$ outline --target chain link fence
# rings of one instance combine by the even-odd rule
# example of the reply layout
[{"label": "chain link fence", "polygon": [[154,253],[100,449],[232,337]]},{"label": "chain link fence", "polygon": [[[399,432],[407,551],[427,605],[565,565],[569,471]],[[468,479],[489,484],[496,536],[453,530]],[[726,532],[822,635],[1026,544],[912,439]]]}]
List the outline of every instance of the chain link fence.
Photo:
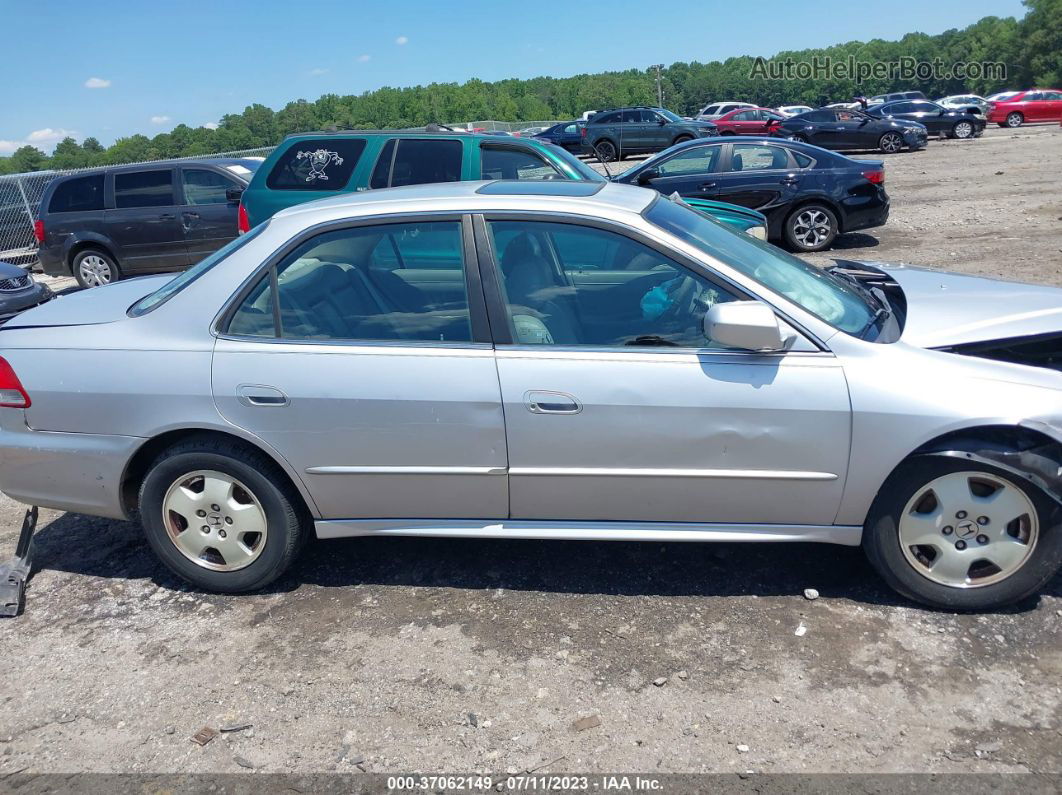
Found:
[{"label": "chain link fence", "polygon": [[[56,177],[93,169],[71,169],[34,172],[4,176],[0,176],[0,260],[29,267],[36,263],[36,240],[34,236],[34,222],[37,218],[40,202],[47,185]],[[536,132],[559,122],[549,120],[520,122],[504,122],[493,119],[448,125],[455,129],[473,131],[519,133],[526,130]],[[258,148],[181,158],[175,160],[194,160],[210,158],[235,158],[266,157],[275,147]],[[163,162],[157,160],[140,162]]]}]

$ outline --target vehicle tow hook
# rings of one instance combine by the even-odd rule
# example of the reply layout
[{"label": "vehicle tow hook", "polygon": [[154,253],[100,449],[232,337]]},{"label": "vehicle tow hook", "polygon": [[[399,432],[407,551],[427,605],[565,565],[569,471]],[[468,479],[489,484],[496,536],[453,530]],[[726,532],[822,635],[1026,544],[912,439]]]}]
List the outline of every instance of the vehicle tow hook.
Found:
[{"label": "vehicle tow hook", "polygon": [[32,543],[38,517],[38,507],[33,505],[26,513],[16,546],[15,557],[0,565],[0,617],[17,617],[24,608],[25,588],[30,576],[32,567]]}]

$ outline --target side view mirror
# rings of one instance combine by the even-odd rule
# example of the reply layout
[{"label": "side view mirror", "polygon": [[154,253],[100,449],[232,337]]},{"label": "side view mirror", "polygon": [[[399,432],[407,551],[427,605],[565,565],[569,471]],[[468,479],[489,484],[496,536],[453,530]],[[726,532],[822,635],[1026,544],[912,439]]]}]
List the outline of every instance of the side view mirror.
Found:
[{"label": "side view mirror", "polygon": [[240,203],[244,188],[242,187],[230,187],[226,189],[225,197],[227,202],[236,203]]},{"label": "side view mirror", "polygon": [[786,350],[792,345],[795,339],[794,335],[784,336],[773,310],[767,305],[759,301],[752,300],[716,303],[706,312],[703,323],[705,337],[718,344],[737,349],[764,352],[778,352]]},{"label": "side view mirror", "polygon": [[653,168],[644,169],[638,176],[637,181],[639,185],[644,185],[659,177],[660,175],[657,169]]}]

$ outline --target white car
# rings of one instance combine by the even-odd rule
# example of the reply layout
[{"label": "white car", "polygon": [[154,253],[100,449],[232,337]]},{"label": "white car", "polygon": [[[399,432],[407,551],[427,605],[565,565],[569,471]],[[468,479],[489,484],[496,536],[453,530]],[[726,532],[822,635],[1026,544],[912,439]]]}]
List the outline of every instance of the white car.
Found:
[{"label": "white car", "polygon": [[952,95],[936,100],[937,104],[949,109],[971,108],[975,108],[979,113],[984,114],[990,104],[989,100],[978,95]]},{"label": "white car", "polygon": [[742,108],[755,108],[760,107],[754,104],[744,102],[728,101],[711,103],[701,109],[695,119],[702,121],[713,121],[734,110]]},{"label": "white car", "polygon": [[812,107],[805,105],[792,105],[788,106],[781,106],[776,109],[779,114],[789,117],[812,111]]}]

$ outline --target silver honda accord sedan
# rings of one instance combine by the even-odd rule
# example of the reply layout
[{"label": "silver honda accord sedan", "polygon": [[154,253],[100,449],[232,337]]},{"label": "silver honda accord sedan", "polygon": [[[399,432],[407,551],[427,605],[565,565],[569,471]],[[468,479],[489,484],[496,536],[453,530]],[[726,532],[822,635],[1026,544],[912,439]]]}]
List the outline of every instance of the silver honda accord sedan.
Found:
[{"label": "silver honda accord sedan", "polygon": [[959,610],[992,609],[1042,588],[1062,563],[1062,290],[875,263],[844,261],[824,271],[652,191],[622,185],[570,182],[480,182],[394,188],[318,201],[285,210],[181,275],[140,278],[69,296],[26,312],[0,330],[0,490],[25,503],[139,522],[164,564],[199,588],[232,593],[261,588],[289,568],[305,538],[386,535],[676,541],[813,541],[862,546],[876,570],[900,593],[930,605]]}]

